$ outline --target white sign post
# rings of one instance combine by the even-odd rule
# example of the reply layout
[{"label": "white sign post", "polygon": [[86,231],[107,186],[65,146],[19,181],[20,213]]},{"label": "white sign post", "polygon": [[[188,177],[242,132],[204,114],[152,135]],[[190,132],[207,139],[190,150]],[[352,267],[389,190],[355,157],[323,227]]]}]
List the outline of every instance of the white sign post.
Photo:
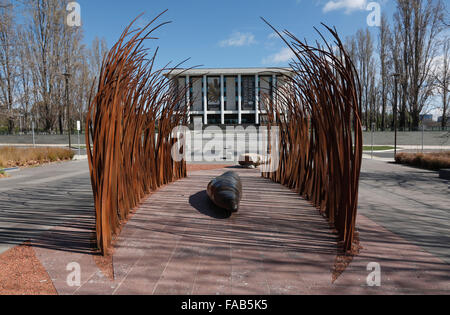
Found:
[{"label": "white sign post", "polygon": [[80,138],[81,122],[79,121],[77,121],[77,125],[78,139],[78,154],[80,157],[81,153]]},{"label": "white sign post", "polygon": [[33,142],[33,146],[34,148],[36,144],[35,141],[35,130],[34,132],[35,127],[35,123],[33,119],[32,120],[32,136]]}]

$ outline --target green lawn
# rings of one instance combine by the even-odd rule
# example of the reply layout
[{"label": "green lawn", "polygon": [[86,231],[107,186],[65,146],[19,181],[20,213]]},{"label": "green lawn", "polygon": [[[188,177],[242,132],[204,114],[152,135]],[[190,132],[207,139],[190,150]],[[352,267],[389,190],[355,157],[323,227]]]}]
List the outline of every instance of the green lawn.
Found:
[{"label": "green lawn", "polygon": [[[374,146],[373,149],[373,151],[379,151],[392,150],[395,148],[392,146]],[[372,151],[372,147],[370,146],[364,146],[363,149],[363,151]]]},{"label": "green lawn", "polygon": [[86,149],[86,145],[82,145],[78,146],[79,145],[74,145],[72,144],[71,148],[74,149],[78,149],[78,148],[82,149]]}]

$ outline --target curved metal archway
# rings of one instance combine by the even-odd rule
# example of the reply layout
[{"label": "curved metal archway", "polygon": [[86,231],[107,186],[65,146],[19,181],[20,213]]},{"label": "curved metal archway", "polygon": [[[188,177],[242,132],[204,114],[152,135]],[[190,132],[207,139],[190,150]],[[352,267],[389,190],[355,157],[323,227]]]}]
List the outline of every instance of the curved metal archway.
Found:
[{"label": "curved metal archway", "polygon": [[[176,140],[172,135],[173,128],[187,122],[187,106],[179,106],[187,90],[179,91],[164,72],[153,67],[157,51],[148,59],[148,50],[143,48],[144,39],[152,39],[151,34],[166,22],[150,28],[161,14],[143,29],[130,30],[136,19],[125,30],[116,44],[104,59],[97,89],[88,111],[86,142],[95,204],[97,245],[103,254],[108,254],[114,237],[118,234],[123,223],[145,195],[163,185],[186,176],[186,162],[174,162],[171,155],[172,147]],[[360,84],[352,63],[342,44],[336,31],[326,27],[335,39],[335,46],[331,47],[325,40],[326,49],[307,45],[288,32],[284,32],[290,43],[278,32],[296,57],[291,64],[293,75],[284,86],[278,88],[275,103],[267,96],[265,102],[269,115],[269,125],[280,127],[280,156],[278,170],[264,176],[296,190],[320,209],[339,232],[346,250],[352,249],[357,209],[358,188],[362,154],[362,129],[358,110],[360,101]]]}]

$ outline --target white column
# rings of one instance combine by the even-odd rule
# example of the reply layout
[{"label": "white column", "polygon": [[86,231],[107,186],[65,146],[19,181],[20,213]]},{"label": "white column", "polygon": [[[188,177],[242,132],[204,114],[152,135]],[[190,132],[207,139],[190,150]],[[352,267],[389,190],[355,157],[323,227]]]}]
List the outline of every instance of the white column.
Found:
[{"label": "white column", "polygon": [[207,108],[208,110],[207,103],[207,77],[205,74],[203,77],[203,99],[204,107],[203,105],[204,115],[204,125],[207,125],[208,123],[208,119]]},{"label": "white column", "polygon": [[257,73],[255,76],[255,104],[256,102],[255,107],[256,112],[255,115],[255,124],[259,124],[259,115],[260,111],[259,106],[260,102],[259,91],[259,76]]},{"label": "white column", "polygon": [[220,76],[221,86],[221,124],[224,125],[225,123],[225,103],[224,86],[224,75],[222,75]]},{"label": "white column", "polygon": [[238,75],[238,123],[239,125],[242,124],[242,76],[240,75]]},{"label": "white column", "polygon": [[191,121],[191,111],[190,104],[191,106],[190,95],[190,77],[188,76],[186,76],[185,87],[186,85],[186,103],[185,105],[187,106],[188,122],[189,125]]}]

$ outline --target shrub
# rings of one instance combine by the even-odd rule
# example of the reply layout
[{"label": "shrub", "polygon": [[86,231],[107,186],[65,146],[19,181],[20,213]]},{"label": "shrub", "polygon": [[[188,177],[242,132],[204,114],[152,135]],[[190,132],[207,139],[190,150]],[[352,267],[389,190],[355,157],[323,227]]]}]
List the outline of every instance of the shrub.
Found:
[{"label": "shrub", "polygon": [[443,151],[445,152],[427,153],[400,153],[396,155],[395,159],[397,164],[404,164],[431,170],[436,170],[436,171],[441,169],[450,168],[450,151]]},{"label": "shrub", "polygon": [[2,147],[0,150],[0,167],[8,167],[25,166],[36,165],[44,163],[51,162],[66,160],[70,160],[73,158],[74,154],[72,150],[63,148],[24,148],[6,147]]}]

